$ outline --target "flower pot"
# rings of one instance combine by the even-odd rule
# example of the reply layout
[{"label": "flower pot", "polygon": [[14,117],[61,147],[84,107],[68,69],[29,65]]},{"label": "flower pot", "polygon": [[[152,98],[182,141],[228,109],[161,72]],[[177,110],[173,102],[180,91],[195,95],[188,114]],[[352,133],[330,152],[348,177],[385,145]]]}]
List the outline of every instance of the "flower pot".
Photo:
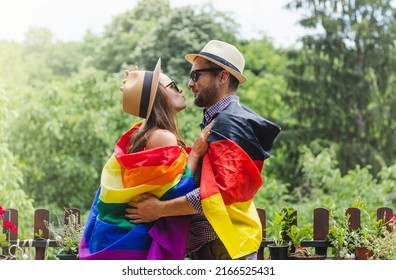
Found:
[{"label": "flower pot", "polygon": [[74,254],[66,253],[62,251],[60,251],[60,252],[56,254],[56,257],[60,260],[79,260],[78,256]]},{"label": "flower pot", "polygon": [[284,245],[278,246],[274,244],[268,244],[270,255],[271,260],[287,260],[289,259],[288,256],[289,245]]},{"label": "flower pot", "polygon": [[356,247],[355,250],[355,256],[356,260],[367,260],[371,258],[374,254],[373,250],[371,250],[365,247]]}]

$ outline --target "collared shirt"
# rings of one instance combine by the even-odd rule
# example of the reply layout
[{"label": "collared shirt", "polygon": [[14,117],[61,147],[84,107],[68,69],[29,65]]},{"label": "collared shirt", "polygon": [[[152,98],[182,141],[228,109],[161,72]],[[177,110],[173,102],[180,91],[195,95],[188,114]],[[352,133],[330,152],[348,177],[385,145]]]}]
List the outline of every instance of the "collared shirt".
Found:
[{"label": "collared shirt", "polygon": [[204,114],[202,122],[200,126],[202,130],[206,125],[208,125],[213,118],[217,114],[223,110],[232,102],[239,102],[239,97],[234,95],[233,96],[229,96],[221,100],[217,103],[213,105],[208,109],[204,109]]},{"label": "collared shirt", "polygon": [[[203,214],[203,211],[200,198],[200,188],[199,190],[201,173],[202,161],[200,161],[197,168],[196,172],[194,176],[194,183],[195,189],[191,192],[186,195],[187,199],[191,204],[199,213],[193,216],[190,228],[190,231],[187,249],[189,253],[193,252],[199,249],[206,243],[214,240],[218,238],[217,234],[215,232],[212,227]],[[207,124],[208,125],[217,114],[223,110],[232,102],[239,102],[239,97],[235,96],[228,96],[212,106],[206,110],[204,110],[204,114],[202,122],[200,126],[202,130]]]}]

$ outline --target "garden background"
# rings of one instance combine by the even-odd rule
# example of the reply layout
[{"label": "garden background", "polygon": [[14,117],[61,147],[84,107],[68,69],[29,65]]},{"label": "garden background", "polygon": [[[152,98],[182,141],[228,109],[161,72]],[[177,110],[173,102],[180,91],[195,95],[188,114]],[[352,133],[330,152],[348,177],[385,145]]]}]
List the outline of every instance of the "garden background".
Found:
[{"label": "garden background", "polygon": [[296,43],[295,47],[279,48],[267,37],[249,40],[241,38],[238,25],[229,14],[217,11],[209,6],[204,9],[197,9],[189,6],[172,8],[166,0],[141,0],[136,6],[114,18],[101,35],[87,32],[83,40],[76,42],[58,42],[47,28],[30,28],[23,42],[0,41],[0,202],[5,208],[19,209],[19,238],[31,238],[31,220],[34,208],[47,208],[61,216],[64,207],[77,207],[87,214],[100,181],[100,174],[103,166],[113,151],[115,140],[138,119],[122,112],[120,86],[126,69],[138,65],[140,69],[152,69],[161,56],[163,71],[176,79],[183,89],[189,106],[178,116],[182,134],[191,145],[198,134],[202,112],[192,104],[192,95],[187,87],[190,66],[184,59],[185,54],[200,50],[206,42],[212,39],[224,40],[236,45],[245,56],[247,82],[240,86],[238,94],[242,102],[264,117],[280,125],[282,130],[274,145],[271,157],[266,161],[263,173],[264,184],[256,197],[256,206],[267,210],[268,219],[285,206],[298,209],[299,224],[312,220],[312,210],[317,207],[324,207],[342,213],[344,208],[357,205],[371,212],[382,206],[396,207],[395,121],[396,103],[396,32],[395,9],[391,1],[361,0],[331,1],[309,0],[290,1],[289,9],[301,13],[300,25],[310,31]]}]

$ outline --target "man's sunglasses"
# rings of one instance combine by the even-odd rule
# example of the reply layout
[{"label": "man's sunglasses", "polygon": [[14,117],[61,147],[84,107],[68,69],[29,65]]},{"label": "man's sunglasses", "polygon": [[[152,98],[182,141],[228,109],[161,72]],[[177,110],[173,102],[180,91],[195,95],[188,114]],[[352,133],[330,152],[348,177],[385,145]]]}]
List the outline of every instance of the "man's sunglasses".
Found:
[{"label": "man's sunglasses", "polygon": [[198,73],[203,72],[218,72],[224,70],[223,68],[203,68],[205,69],[200,69],[194,70],[190,72],[190,78],[193,82],[197,82],[199,78],[200,74]]},{"label": "man's sunglasses", "polygon": [[176,82],[173,80],[166,86],[167,87],[165,88],[170,87],[174,89],[178,92],[180,92],[180,91],[179,87],[178,87]]}]

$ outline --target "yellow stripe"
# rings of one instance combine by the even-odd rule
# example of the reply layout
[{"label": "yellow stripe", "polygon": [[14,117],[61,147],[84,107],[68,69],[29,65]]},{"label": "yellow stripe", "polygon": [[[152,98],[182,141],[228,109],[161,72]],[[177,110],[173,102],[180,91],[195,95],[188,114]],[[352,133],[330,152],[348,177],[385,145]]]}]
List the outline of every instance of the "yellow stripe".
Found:
[{"label": "yellow stripe", "polygon": [[172,181],[167,184],[163,185],[155,185],[143,184],[129,188],[124,188],[121,178],[121,168],[115,157],[114,158],[114,154],[105,165],[102,172],[101,183],[101,189],[100,198],[103,202],[108,203],[126,203],[130,201],[137,196],[143,193],[149,192],[153,194],[158,197],[160,197],[167,191],[179,182],[183,174],[180,174]]},{"label": "yellow stripe", "polygon": [[206,217],[225,246],[228,252],[233,259],[242,257],[257,251],[260,245],[262,238],[262,230],[261,225],[256,208],[252,200],[245,202],[237,203],[227,206],[225,206],[220,193],[207,198],[202,201],[203,210]]}]

